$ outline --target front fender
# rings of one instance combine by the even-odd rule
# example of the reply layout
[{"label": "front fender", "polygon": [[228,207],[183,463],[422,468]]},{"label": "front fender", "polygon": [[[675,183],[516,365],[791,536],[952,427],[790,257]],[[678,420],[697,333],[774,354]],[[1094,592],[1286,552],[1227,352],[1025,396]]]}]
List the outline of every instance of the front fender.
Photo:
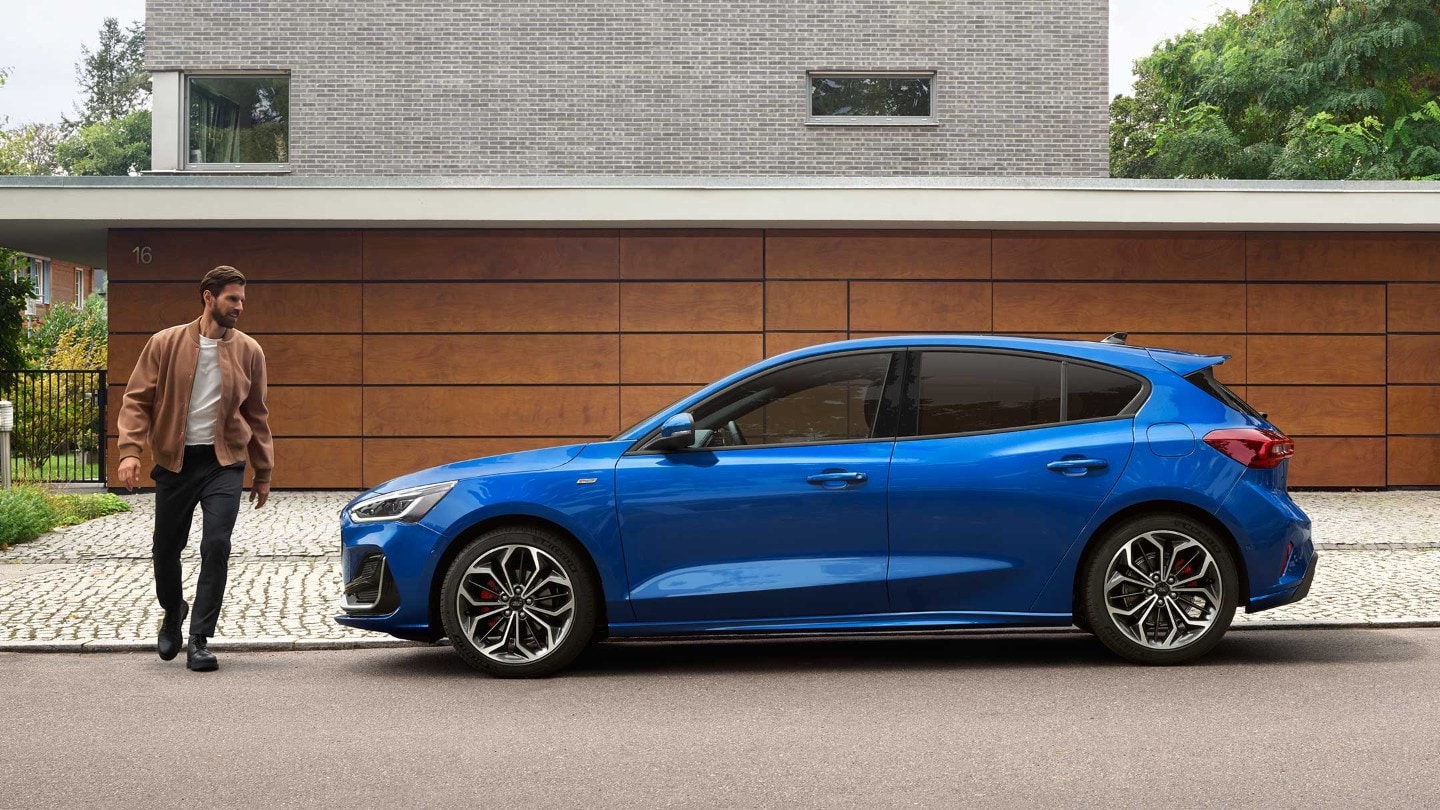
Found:
[{"label": "front fender", "polygon": [[441,565],[460,550],[455,544],[481,524],[500,525],[507,518],[538,520],[556,525],[576,539],[595,565],[610,621],[633,621],[615,504],[614,457],[588,449],[566,466],[549,470],[481,477],[461,481],[421,522],[439,535],[428,562],[432,581],[437,585],[445,573]]}]

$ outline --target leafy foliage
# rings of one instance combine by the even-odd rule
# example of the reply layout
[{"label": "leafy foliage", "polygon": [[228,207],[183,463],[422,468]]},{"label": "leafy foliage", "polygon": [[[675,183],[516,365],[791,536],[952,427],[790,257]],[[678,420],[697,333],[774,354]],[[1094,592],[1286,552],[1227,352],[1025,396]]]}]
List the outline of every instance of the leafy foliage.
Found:
[{"label": "leafy foliage", "polygon": [[[25,351],[28,367],[58,369],[94,369],[103,368],[108,337],[108,320],[106,299],[99,295],[93,294],[79,307],[63,302],[53,306],[43,321],[31,327],[25,337]],[[67,335],[70,348],[64,357],[57,357],[57,349]],[[92,359],[81,360],[82,365],[72,365],[78,358],[71,355],[77,351],[80,358],[99,358],[99,365],[91,365]]]},{"label": "leafy foliage", "polygon": [[[21,378],[9,386],[15,405],[16,428],[11,438],[15,455],[28,461],[31,467],[40,472],[57,456],[76,455],[82,460],[98,450],[96,424],[102,417],[94,375],[67,374],[50,377],[43,383]],[[80,309],[68,304],[57,305],[40,325],[31,329],[26,340],[26,360],[32,368],[58,370],[101,370],[106,364],[108,335],[105,300],[93,294]]]},{"label": "leafy foliage", "polygon": [[26,124],[11,130],[0,129],[0,175],[21,175],[40,176],[54,174],[57,167],[56,148],[64,136],[61,127],[51,124]]},{"label": "leafy foliage", "polygon": [[121,117],[96,122],[82,127],[70,137],[59,143],[55,150],[57,164],[67,174],[77,176],[119,176],[135,174],[151,167],[151,113],[147,110],[138,110]]},{"label": "leafy foliage", "polygon": [[124,118],[143,108],[151,88],[150,78],[144,64],[145,33],[143,23],[137,22],[122,31],[115,17],[104,19],[100,30],[98,48],[94,51],[82,45],[82,60],[76,64],[76,79],[86,96],[82,104],[75,106],[81,118],[71,123],[82,129],[98,123]]},{"label": "leafy foliage", "polygon": [[50,494],[49,499],[58,513],[58,526],[74,525],[112,514],[127,512],[131,509],[130,505],[119,496],[108,493],[94,494]]},{"label": "leafy foliage", "polygon": [[1440,7],[1434,0],[1256,0],[1248,14],[1225,13],[1215,25],[1164,42],[1138,63],[1134,96],[1116,96],[1111,105],[1111,174],[1124,177],[1206,177],[1300,179],[1436,179],[1440,171]]},{"label": "leafy foliage", "polygon": [[9,489],[0,491],[0,549],[32,540],[58,526],[73,525],[110,514],[130,511],[131,507],[121,498],[110,493],[77,495],[55,494],[34,485],[17,485]]},{"label": "leafy foliage", "polygon": [[[151,114],[147,108],[151,82],[144,64],[145,31],[142,23],[137,22],[123,30],[115,18],[106,18],[100,29],[98,47],[93,51],[82,45],[82,58],[76,65],[76,76],[84,95],[83,102],[74,107],[79,118],[58,124],[36,123],[9,128],[7,119],[0,117],[0,174],[39,176],[59,174],[78,175],[130,175],[149,169],[151,154]],[[0,86],[4,85],[5,72],[0,69]]]},{"label": "leafy foliage", "polygon": [[32,486],[16,485],[9,489],[0,490],[0,548],[32,540],[57,525],[59,520],[58,512],[46,496],[46,491]]},{"label": "leafy foliage", "polygon": [[[0,248],[0,372],[28,368],[25,350],[25,326],[24,315],[27,298],[36,294],[29,279],[19,272],[23,259],[18,253]],[[7,380],[0,376],[0,386],[7,384]]]}]

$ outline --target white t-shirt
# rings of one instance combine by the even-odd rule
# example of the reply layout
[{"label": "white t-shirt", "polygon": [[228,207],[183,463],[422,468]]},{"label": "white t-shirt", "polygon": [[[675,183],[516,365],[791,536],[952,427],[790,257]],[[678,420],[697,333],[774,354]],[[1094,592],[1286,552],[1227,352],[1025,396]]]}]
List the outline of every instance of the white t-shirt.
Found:
[{"label": "white t-shirt", "polygon": [[212,340],[201,334],[199,356],[190,399],[185,435],[185,445],[213,445],[215,426],[220,400],[220,373],[218,365],[218,340]]}]

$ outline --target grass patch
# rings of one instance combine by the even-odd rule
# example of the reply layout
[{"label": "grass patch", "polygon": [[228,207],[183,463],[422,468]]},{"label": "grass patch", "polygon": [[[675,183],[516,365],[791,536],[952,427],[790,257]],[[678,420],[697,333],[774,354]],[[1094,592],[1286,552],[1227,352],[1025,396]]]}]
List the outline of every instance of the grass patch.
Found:
[{"label": "grass patch", "polygon": [[39,464],[32,464],[29,460],[16,458],[12,463],[12,476],[15,481],[30,482],[83,480],[100,480],[98,463],[81,463],[75,456],[53,456]]},{"label": "grass patch", "polygon": [[122,498],[112,494],[58,494],[37,486],[20,484],[6,490],[0,490],[0,549],[32,540],[58,526],[74,525],[106,515],[127,511],[131,508]]}]

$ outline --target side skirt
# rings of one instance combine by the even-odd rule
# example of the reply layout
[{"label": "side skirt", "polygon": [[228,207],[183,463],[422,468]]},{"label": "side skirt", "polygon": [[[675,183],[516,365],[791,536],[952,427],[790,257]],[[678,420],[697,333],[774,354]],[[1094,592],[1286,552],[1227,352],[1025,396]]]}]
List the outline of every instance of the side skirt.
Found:
[{"label": "side skirt", "polygon": [[987,627],[1070,627],[1073,616],[1069,614],[952,612],[915,612],[769,619],[722,620],[676,622],[613,623],[609,626],[611,638],[626,638],[695,635],[769,633],[811,633],[871,631],[893,631]]}]

